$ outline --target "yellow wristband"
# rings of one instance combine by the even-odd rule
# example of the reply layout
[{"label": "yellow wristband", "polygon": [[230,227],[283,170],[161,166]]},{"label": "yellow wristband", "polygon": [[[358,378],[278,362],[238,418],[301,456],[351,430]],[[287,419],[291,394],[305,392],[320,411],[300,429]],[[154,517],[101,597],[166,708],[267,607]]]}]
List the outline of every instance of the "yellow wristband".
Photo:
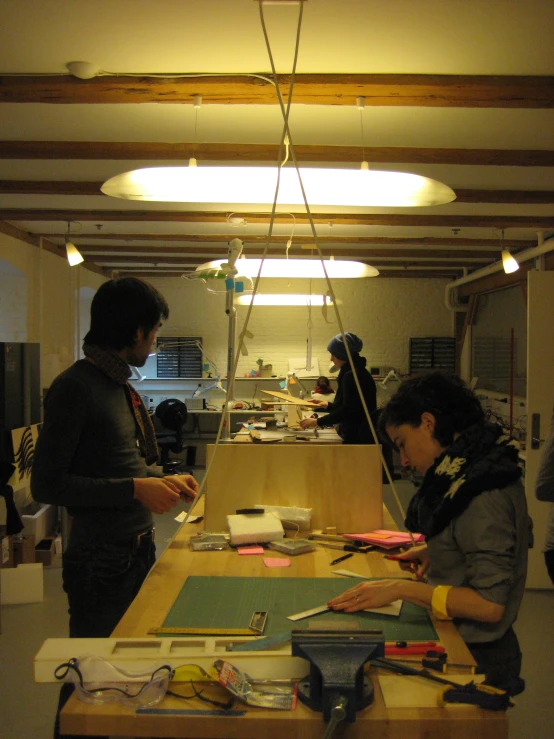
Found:
[{"label": "yellow wristband", "polygon": [[449,591],[452,589],[452,586],[440,585],[435,587],[432,594],[431,605],[433,615],[440,620],[452,620],[448,613],[446,604]]}]

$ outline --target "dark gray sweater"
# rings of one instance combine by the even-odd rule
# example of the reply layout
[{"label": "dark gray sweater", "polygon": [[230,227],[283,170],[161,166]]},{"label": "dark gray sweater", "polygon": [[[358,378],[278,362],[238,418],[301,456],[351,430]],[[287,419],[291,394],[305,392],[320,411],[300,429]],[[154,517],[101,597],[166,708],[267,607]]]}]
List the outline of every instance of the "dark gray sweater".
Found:
[{"label": "dark gray sweater", "polygon": [[136,422],[123,386],[114,382],[88,360],[80,360],[55,379],[46,396],[44,404],[45,416],[35,450],[31,480],[32,495],[36,501],[67,507],[69,513],[74,519],[74,525],[94,538],[105,540],[125,539],[147,529],[152,523],[151,512],[133,498],[133,479],[162,475],[158,471],[148,467],[138,451]]}]

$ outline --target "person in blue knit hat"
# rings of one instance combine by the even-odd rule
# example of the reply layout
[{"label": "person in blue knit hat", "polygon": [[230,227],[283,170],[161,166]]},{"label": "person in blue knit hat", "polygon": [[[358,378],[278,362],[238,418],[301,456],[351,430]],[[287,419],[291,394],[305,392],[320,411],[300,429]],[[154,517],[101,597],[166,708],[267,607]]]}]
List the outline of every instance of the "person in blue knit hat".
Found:
[{"label": "person in blue knit hat", "polygon": [[[344,443],[351,444],[375,444],[358,391],[342,335],[338,334],[329,341],[327,348],[331,355],[331,361],[339,370],[337,381],[337,392],[333,403],[322,400],[312,401],[318,410],[328,410],[327,414],[321,417],[303,419],[300,423],[303,429],[338,425],[338,431]],[[373,419],[376,409],[376,385],[371,375],[366,368],[366,358],[359,356],[364,343],[359,337],[347,331],[344,335],[348,346],[367,408]]]}]

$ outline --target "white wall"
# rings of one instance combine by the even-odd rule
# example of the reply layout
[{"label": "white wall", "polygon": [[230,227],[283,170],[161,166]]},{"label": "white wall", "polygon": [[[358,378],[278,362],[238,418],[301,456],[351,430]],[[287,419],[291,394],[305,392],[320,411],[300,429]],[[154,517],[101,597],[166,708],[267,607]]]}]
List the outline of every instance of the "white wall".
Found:
[{"label": "white wall", "polygon": [[[333,286],[336,296],[342,303],[339,308],[345,330],[359,335],[365,343],[362,352],[370,365],[387,365],[395,367],[399,373],[408,373],[409,337],[438,336],[452,336],[452,318],[444,303],[445,279],[420,279],[416,280],[376,278],[360,280],[334,280]],[[221,374],[226,374],[226,361],[228,319],[225,312],[225,296],[211,294],[206,290],[213,285],[176,278],[151,280],[165,296],[170,306],[170,317],[160,331],[160,336],[196,335],[202,337],[206,354],[216,363]],[[254,307],[248,327],[255,338],[245,341],[250,355],[239,359],[237,377],[257,368],[256,361],[259,357],[273,366],[273,373],[282,376],[288,369],[287,358],[304,356],[306,352],[308,309],[304,307],[273,307]],[[329,356],[326,350],[327,342],[340,331],[333,310],[328,310],[327,324],[319,307],[312,310],[312,332],[313,356],[319,359],[321,372],[327,372]],[[266,280],[261,283],[260,292],[309,292],[309,281]],[[238,306],[237,338],[244,325],[247,308]],[[313,281],[312,293],[326,292],[324,280]]]},{"label": "white wall", "polygon": [[[0,278],[0,290],[13,281],[9,288],[9,298],[5,299],[2,291],[0,330],[0,341],[35,341],[41,344],[41,387],[48,387],[54,376],[73,362],[75,306],[75,292],[77,285],[77,274],[74,269],[79,269],[79,282],[81,286],[96,290],[104,280],[101,276],[80,267],[70,268],[66,259],[0,233],[0,262],[4,279]],[[26,329],[23,338],[22,317],[25,317]],[[15,316],[18,320],[10,320]]]}]

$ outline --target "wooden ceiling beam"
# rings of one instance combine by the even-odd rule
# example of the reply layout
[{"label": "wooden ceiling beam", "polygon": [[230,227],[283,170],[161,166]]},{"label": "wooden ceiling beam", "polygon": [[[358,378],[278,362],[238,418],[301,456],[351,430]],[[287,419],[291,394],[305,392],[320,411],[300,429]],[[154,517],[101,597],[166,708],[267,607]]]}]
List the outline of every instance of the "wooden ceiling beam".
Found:
[{"label": "wooden ceiling beam", "polygon": [[[323,251],[324,257],[333,254],[338,258],[367,259],[383,258],[388,259],[397,259],[408,258],[418,260],[435,260],[446,259],[464,261],[468,260],[493,261],[499,258],[500,249],[483,251],[459,250],[446,250],[380,249],[369,248],[365,249],[343,247],[339,251],[330,246],[324,246]],[[138,258],[143,255],[160,258],[178,258],[184,255],[193,255],[207,259],[219,259],[227,256],[227,246],[223,245],[219,247],[185,246],[175,247],[153,246],[139,246],[117,245],[111,246],[90,244],[77,242],[77,247],[82,254],[99,259],[116,255],[134,255]],[[261,256],[263,249],[263,245],[254,246],[246,242],[243,252],[244,256]],[[302,248],[293,246],[287,251],[290,255],[306,257],[310,256]],[[284,256],[285,252],[283,247],[273,247],[268,248],[268,256]]]},{"label": "wooden ceiling beam", "polygon": [[[298,74],[294,79],[293,103],[308,105],[355,105],[357,97],[364,96],[366,106],[400,106],[545,109],[554,107],[554,76],[522,76],[394,74]],[[70,75],[5,75],[0,78],[0,103],[97,104],[135,104],[139,103],[192,104],[195,94],[202,94],[203,105],[255,104],[260,105],[277,105],[278,98],[269,74],[257,75],[159,77],[103,75],[89,80],[79,80]],[[278,84],[284,99],[289,95],[291,75],[278,75]]]},{"label": "wooden ceiling beam", "polygon": [[[102,182],[56,181],[21,180],[0,180],[0,194],[9,194],[38,195],[81,195],[102,196],[101,190]],[[456,204],[473,203],[546,204],[554,203],[554,191],[550,190],[508,190],[458,189],[456,193]]]},{"label": "wooden ceiling beam", "polygon": [[[20,141],[2,140],[0,144],[0,159],[42,159],[46,160],[65,159],[125,161],[129,160],[185,162],[193,155],[200,161],[217,161],[231,163],[260,162],[276,162],[279,150],[278,144],[172,143],[154,142]],[[549,150],[463,149],[401,147],[367,147],[363,148],[365,158],[373,164],[443,164],[489,166],[547,167],[554,166],[554,151]],[[332,146],[295,144],[296,158],[301,163],[359,163],[361,158],[361,146]]]},{"label": "wooden ceiling beam", "polygon": [[[424,273],[407,269],[409,270],[403,270],[381,271],[378,279],[383,278],[417,279],[418,281],[426,278],[437,279],[442,279],[449,281],[459,278],[462,274],[462,270],[442,271],[430,271]],[[134,270],[126,267],[121,269],[107,269],[108,273],[116,272],[120,277],[133,276],[140,277],[147,280],[151,279],[166,278],[180,278],[183,270],[165,270],[162,268],[158,270],[138,269]]]},{"label": "wooden ceiling beam", "polygon": [[[318,235],[319,244],[372,245],[390,245],[396,248],[404,246],[412,246],[420,248],[438,248],[447,246],[456,248],[469,247],[473,250],[497,250],[501,244],[498,238],[479,239],[458,236],[450,237],[430,237],[412,238],[381,236],[334,236]],[[222,234],[128,233],[104,233],[82,234],[82,238],[88,241],[120,241],[133,242],[137,241],[158,242],[177,242],[184,244],[227,243],[237,236],[237,232]],[[536,240],[504,238],[503,243],[507,248],[522,249],[532,248],[537,245]],[[238,234],[246,244],[265,244],[267,235]],[[315,245],[313,235],[295,235],[293,245]],[[66,228],[57,234],[36,232],[35,235],[50,238],[65,238]],[[278,235],[272,234],[271,243],[287,244],[289,235]]]},{"label": "wooden ceiling beam", "polygon": [[[338,213],[327,212],[323,213],[312,213],[312,219],[315,224],[359,225],[372,226],[471,228],[529,228],[546,231],[554,228],[554,216],[459,215],[364,214]],[[48,209],[0,208],[0,219],[8,221],[65,221],[124,222],[223,223],[227,222],[227,214],[223,212],[203,211],[122,210]],[[267,224],[269,218],[267,214],[241,212],[241,216],[251,223]],[[279,213],[275,217],[274,222],[278,224],[291,224],[290,214]],[[295,212],[296,225],[308,224],[309,220],[306,214]]]}]

